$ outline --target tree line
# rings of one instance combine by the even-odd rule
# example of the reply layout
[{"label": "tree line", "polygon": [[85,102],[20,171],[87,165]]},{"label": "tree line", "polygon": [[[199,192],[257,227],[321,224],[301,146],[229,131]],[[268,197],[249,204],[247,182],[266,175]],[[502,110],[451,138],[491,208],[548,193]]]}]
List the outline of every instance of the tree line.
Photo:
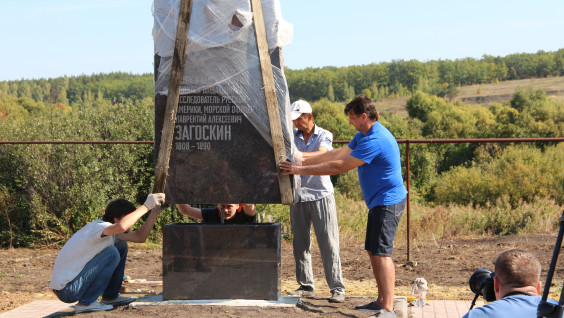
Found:
[{"label": "tree line", "polygon": [[499,81],[564,75],[564,48],[554,52],[539,51],[535,53],[518,53],[500,57],[485,55],[480,59],[469,58],[453,60],[435,60],[424,62],[416,60],[397,60],[382,63],[356,66],[337,67],[308,68],[301,70],[286,69],[286,73],[290,94],[294,100],[300,98],[310,101],[315,101],[325,97],[331,101],[346,101],[361,93],[373,99],[377,99],[409,95],[417,91],[422,91],[435,95],[452,97],[457,95],[457,87],[467,85],[489,83]]},{"label": "tree line", "polygon": [[[310,101],[315,101],[325,98],[331,101],[347,101],[360,94],[376,99],[404,96],[420,91],[439,96],[455,97],[457,93],[457,87],[468,85],[529,78],[540,78],[550,76],[564,76],[564,48],[553,52],[539,51],[535,53],[515,53],[503,57],[486,55],[480,59],[468,58],[452,60],[434,60],[423,62],[416,60],[395,60],[388,62],[342,67],[307,68],[302,70],[285,69],[291,100],[304,99]],[[149,74],[137,75],[120,72],[105,74],[99,74],[43,79],[4,81],[0,82],[0,97],[11,96],[30,99],[47,104],[60,103],[68,105],[94,101],[103,98],[116,102],[127,100],[137,100],[153,96],[153,76]]]},{"label": "tree line", "polygon": [[115,73],[72,76],[70,77],[66,76],[54,78],[25,80],[5,81],[0,82],[0,97],[5,97],[9,96],[28,99],[48,105],[56,104],[73,105],[77,105],[85,103],[91,103],[95,101],[104,99],[119,103],[127,100],[136,101],[141,100],[148,97],[152,98],[154,94],[153,80],[151,74],[138,75],[120,72],[113,72]]}]

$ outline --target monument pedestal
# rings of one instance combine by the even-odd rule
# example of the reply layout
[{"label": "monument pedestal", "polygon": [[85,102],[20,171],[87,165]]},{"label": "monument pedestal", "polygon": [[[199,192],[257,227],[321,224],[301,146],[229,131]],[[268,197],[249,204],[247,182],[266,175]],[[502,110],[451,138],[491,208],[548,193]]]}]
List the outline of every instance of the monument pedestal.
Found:
[{"label": "monument pedestal", "polygon": [[166,225],[163,229],[163,300],[239,299],[278,300],[280,287],[281,253],[281,238],[280,223],[237,224],[233,225],[219,224],[183,224],[175,223]]}]

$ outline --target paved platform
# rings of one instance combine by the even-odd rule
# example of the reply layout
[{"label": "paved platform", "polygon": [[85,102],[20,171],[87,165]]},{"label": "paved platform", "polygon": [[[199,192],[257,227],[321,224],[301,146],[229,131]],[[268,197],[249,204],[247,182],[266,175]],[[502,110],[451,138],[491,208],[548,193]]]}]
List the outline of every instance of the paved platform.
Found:
[{"label": "paved platform", "polygon": [[56,313],[61,316],[74,314],[74,309],[70,304],[64,303],[58,300],[37,300],[7,312],[0,314],[0,318],[20,318],[24,317],[27,318],[44,317],[48,317]]},{"label": "paved platform", "polygon": [[[410,318],[444,318],[461,317],[468,312],[472,301],[456,300],[430,300],[432,301],[427,301],[427,305],[424,307],[409,307]],[[484,305],[483,301],[477,301],[474,308]]]},{"label": "paved platform", "polygon": [[[202,300],[186,301],[162,301],[162,296],[159,302],[159,295],[143,297],[129,306],[164,305],[177,303],[199,305],[245,306],[295,306],[298,298],[290,297],[281,297],[281,301],[275,302],[271,301],[251,300],[220,300],[206,301]],[[0,314],[0,318],[19,318],[24,317],[28,318],[71,315],[74,314],[74,309],[71,305],[63,303],[58,300],[37,300],[13,310]],[[410,318],[461,318],[468,310],[472,301],[450,300],[432,300],[427,302],[427,306],[423,308],[411,307],[408,308]],[[475,307],[483,305],[483,302],[478,301]],[[107,316],[112,316],[110,311]]]}]

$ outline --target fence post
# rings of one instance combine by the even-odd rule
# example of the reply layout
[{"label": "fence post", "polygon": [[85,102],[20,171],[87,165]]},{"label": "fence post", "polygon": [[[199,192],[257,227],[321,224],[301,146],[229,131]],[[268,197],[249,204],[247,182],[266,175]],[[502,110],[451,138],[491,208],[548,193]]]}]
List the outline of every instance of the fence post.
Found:
[{"label": "fence post", "polygon": [[410,157],[409,144],[409,140],[406,140],[406,162],[407,184],[407,208],[406,206],[407,214],[407,262],[411,261],[410,260]]}]

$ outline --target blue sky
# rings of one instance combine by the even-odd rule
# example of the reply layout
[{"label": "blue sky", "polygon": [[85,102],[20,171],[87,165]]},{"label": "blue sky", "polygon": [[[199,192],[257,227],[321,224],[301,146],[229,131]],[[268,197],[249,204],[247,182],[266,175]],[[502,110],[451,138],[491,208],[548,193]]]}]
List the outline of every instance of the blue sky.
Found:
[{"label": "blue sky", "polygon": [[[351,0],[347,1],[325,0],[280,0],[284,19],[294,25],[294,41],[284,49],[285,65],[293,69],[327,66],[344,66],[414,59],[421,61],[470,57],[479,58],[485,54],[497,56],[524,52],[533,53],[539,50],[554,51],[564,47],[564,1],[560,0],[505,0],[473,1],[443,0],[411,1]],[[121,71],[135,73],[151,73],[153,52],[151,0],[1,0],[0,5],[0,80],[41,78]]]}]

